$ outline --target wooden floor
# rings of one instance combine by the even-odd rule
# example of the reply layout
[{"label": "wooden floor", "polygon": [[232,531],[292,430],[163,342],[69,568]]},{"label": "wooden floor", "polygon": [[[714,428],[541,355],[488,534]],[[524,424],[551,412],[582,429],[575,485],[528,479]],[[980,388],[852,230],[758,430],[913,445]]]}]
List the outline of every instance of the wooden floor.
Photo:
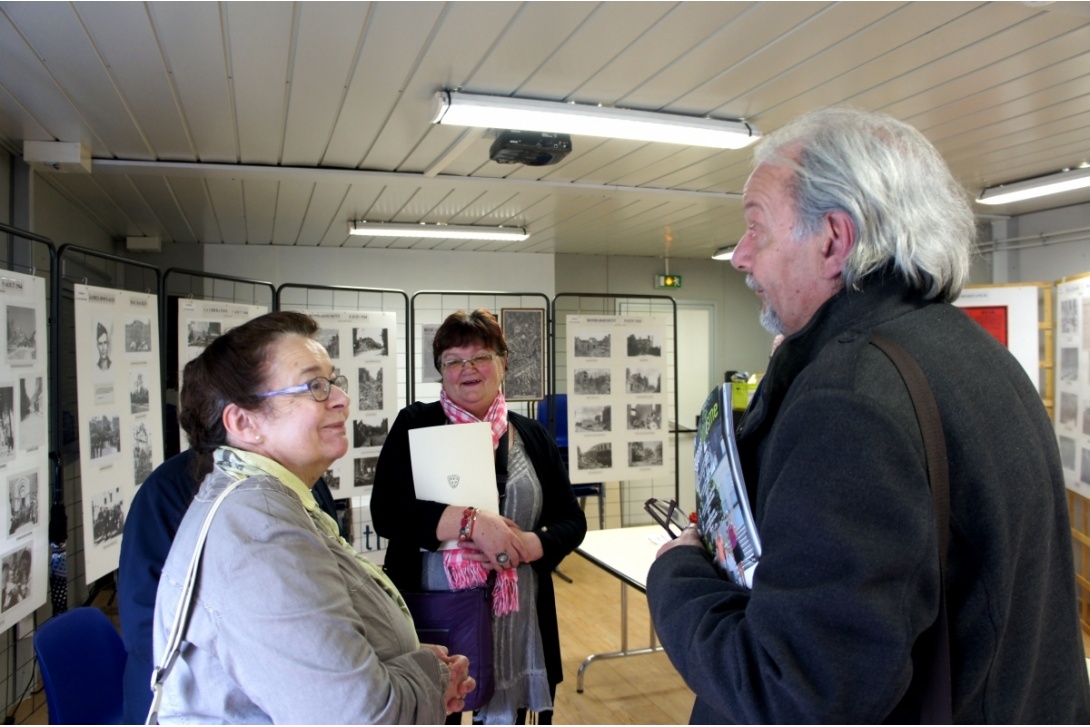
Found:
[{"label": "wooden floor", "polygon": [[[584,693],[577,693],[578,669],[588,654],[619,651],[621,644],[620,581],[577,554],[571,554],[562,563],[559,570],[574,581],[569,584],[554,575],[564,677],[557,691],[554,716],[555,724],[686,724],[695,699],[663,652],[593,661],[584,672]],[[635,589],[628,588],[628,649],[645,648],[649,643],[649,617],[645,596]]]}]

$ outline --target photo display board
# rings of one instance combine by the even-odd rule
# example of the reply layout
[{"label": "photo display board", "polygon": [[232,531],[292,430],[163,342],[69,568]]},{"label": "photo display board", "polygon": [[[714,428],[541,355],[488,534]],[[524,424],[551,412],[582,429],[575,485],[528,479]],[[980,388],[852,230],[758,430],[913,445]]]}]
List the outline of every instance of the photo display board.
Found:
[{"label": "photo display board", "polygon": [[1058,329],[1056,333],[1056,397],[1054,403],[1054,421],[1065,479],[1068,488],[1090,499],[1090,275],[1057,283]]},{"label": "photo display board", "polygon": [[955,304],[1010,350],[1026,372],[1039,394],[1041,390],[1040,375],[1039,310],[1039,286],[1002,285],[998,286],[969,286],[964,289]]},{"label": "photo display board", "polygon": [[334,498],[362,497],[369,506],[378,456],[392,423],[398,412],[397,387],[397,320],[394,312],[305,310],[320,326],[318,339],[326,349],[337,372],[348,377],[348,393],[351,404],[349,419],[349,449],[346,455],[334,463],[326,473],[327,482]]},{"label": "photo display board", "polygon": [[649,316],[569,315],[566,319],[567,341],[569,475],[573,484],[617,480],[651,479],[665,474],[664,453],[667,435],[664,425],[666,402],[664,380],[668,370],[664,356],[667,328],[666,321]]},{"label": "photo display board", "polygon": [[126,515],[136,489],[163,459],[162,431],[162,398],[158,325],[158,300],[156,295],[76,284],[73,288],[74,301],[81,474],[85,565],[88,583],[118,568],[121,535]]},{"label": "photo display board", "polygon": [[[178,354],[178,389],[180,394],[183,379],[182,372],[186,364],[198,356],[213,340],[226,331],[247,321],[269,312],[266,306],[219,301],[200,300],[188,298],[179,301],[177,326],[178,336],[177,346]],[[180,430],[180,452],[188,448],[188,443],[184,430]]]},{"label": "photo display board", "polygon": [[46,283],[43,278],[5,271],[0,276],[0,300],[3,304],[7,343],[3,362],[0,366],[0,480],[7,495],[0,535],[0,629],[8,629],[47,602],[49,562],[48,522],[49,495],[48,460],[48,369],[46,311]]}]

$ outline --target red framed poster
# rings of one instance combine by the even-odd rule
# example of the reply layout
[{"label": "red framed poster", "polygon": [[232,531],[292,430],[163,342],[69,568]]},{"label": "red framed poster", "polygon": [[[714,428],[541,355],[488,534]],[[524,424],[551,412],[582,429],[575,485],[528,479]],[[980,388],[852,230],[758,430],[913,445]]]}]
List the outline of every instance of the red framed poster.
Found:
[{"label": "red framed poster", "polygon": [[967,306],[960,308],[1006,347],[1008,346],[1008,306]]}]

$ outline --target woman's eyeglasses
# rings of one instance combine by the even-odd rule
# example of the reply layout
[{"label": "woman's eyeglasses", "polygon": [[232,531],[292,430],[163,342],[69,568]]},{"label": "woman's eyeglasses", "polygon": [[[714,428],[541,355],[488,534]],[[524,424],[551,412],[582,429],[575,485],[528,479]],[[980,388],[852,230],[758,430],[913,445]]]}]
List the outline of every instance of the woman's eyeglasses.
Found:
[{"label": "woman's eyeglasses", "polygon": [[282,395],[308,393],[315,401],[324,402],[329,398],[332,385],[347,393],[348,378],[344,375],[339,375],[332,379],[319,376],[305,383],[278,390],[263,393],[259,397],[266,398]]},{"label": "woman's eyeglasses", "polygon": [[442,361],[440,365],[441,371],[445,373],[452,369],[464,370],[467,365],[471,365],[474,369],[479,371],[482,367],[486,367],[490,365],[496,357],[497,353],[480,353],[469,359],[447,359]]},{"label": "woman's eyeglasses", "polygon": [[644,509],[651,515],[653,519],[665,529],[672,538],[677,538],[690,524],[690,519],[679,508],[675,500],[661,501],[655,498],[649,498],[644,505]]}]

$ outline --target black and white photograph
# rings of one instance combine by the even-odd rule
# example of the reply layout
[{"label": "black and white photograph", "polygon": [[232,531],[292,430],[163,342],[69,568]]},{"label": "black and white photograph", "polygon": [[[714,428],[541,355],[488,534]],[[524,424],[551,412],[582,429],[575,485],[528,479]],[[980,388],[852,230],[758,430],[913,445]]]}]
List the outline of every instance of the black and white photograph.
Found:
[{"label": "black and white photograph", "polygon": [[632,430],[642,430],[647,431],[662,429],[662,404],[627,404],[627,429]]},{"label": "black and white photograph", "polygon": [[612,456],[612,445],[609,441],[588,446],[577,445],[576,449],[577,457],[577,466],[579,470],[609,469],[613,467]]},{"label": "black and white photograph", "polygon": [[661,466],[663,463],[663,441],[633,441],[628,443],[628,467]]},{"label": "black and white photograph", "polygon": [[88,423],[89,429],[89,441],[91,445],[90,457],[92,460],[105,458],[118,454],[121,448],[120,423],[120,418],[117,414],[93,416]]},{"label": "black and white photograph", "polygon": [[353,464],[354,487],[369,487],[374,485],[375,472],[378,458],[377,456],[355,457]]},{"label": "black and white photograph", "polygon": [[590,405],[588,406],[575,406],[574,431],[593,433],[611,431],[611,405]]},{"label": "black and white photograph", "polygon": [[118,487],[93,496],[91,503],[91,509],[93,533],[93,542],[97,545],[117,537],[121,536],[124,526],[124,503],[121,493],[122,488]]},{"label": "black and white photograph", "polygon": [[340,358],[340,350],[339,346],[340,334],[340,330],[333,328],[320,328],[316,335],[316,339],[326,350],[331,360],[336,360]]},{"label": "black and white photograph", "polygon": [[329,489],[335,493],[340,490],[341,478],[334,467],[326,470],[324,477],[325,480]]},{"label": "black and white photograph", "polygon": [[583,368],[574,370],[574,393],[581,395],[607,395],[611,393],[611,370],[607,368]]},{"label": "black and white photograph", "polygon": [[626,368],[626,393],[633,394],[661,393],[661,382],[662,376],[661,369],[656,367]]},{"label": "black and white photograph", "polygon": [[627,357],[662,357],[662,344],[655,332],[648,331],[632,332],[627,337],[626,341],[627,345]]},{"label": "black and white photograph", "polygon": [[188,322],[187,327],[187,346],[203,349],[205,348],[222,333],[222,324],[220,321],[204,320],[193,320]]},{"label": "black and white photograph", "polygon": [[383,416],[365,417],[353,420],[353,448],[368,447],[379,447],[384,444],[388,433],[388,418]]},{"label": "black and white photograph", "polygon": [[20,398],[19,403],[20,418],[19,422],[18,439],[23,450],[28,451],[44,445],[46,429],[46,413],[44,409],[44,385],[42,376],[32,376],[19,379]]},{"label": "black and white photograph", "polygon": [[603,332],[582,332],[574,336],[573,356],[579,358],[611,358],[611,333]]},{"label": "black and white photograph", "polygon": [[503,385],[504,396],[507,401],[539,401],[545,397],[545,309],[505,308],[500,311],[501,327],[508,346],[507,370]]},{"label": "black and white photograph", "polygon": [[37,343],[36,310],[32,307],[13,305],[7,305],[6,310],[7,344],[6,352],[8,364],[28,363],[37,360]]},{"label": "black and white photograph", "polygon": [[358,371],[358,411],[380,411],[384,408],[383,369],[381,365],[371,367],[361,366]]},{"label": "black and white photograph", "polygon": [[352,331],[353,347],[353,356],[371,355],[387,356],[389,348],[388,337],[388,330],[384,327],[354,327]]},{"label": "black and white photograph", "polygon": [[15,456],[16,444],[14,410],[14,386],[10,384],[0,384],[0,463],[7,462]]},{"label": "black and white photograph", "polygon": [[440,324],[421,324],[421,341],[420,354],[421,360],[420,369],[422,382],[430,382],[437,383],[442,381],[442,374],[436,367],[434,362],[433,345],[435,334]]},{"label": "black and white photograph", "polygon": [[125,353],[151,353],[153,344],[152,323],[150,316],[136,316],[131,318],[124,324],[125,348]]},{"label": "black and white photograph", "polygon": [[1077,381],[1078,377],[1078,349],[1073,347],[1064,347],[1060,349],[1060,381]]},{"label": "black and white photograph", "polygon": [[1075,393],[1067,392],[1061,392],[1060,397],[1059,421],[1061,425],[1069,426],[1073,428],[1077,421],[1078,398]]},{"label": "black and white photograph", "polygon": [[1076,449],[1076,443],[1074,439],[1070,437],[1066,437],[1061,435],[1058,439],[1062,468],[1073,471],[1075,469]]},{"label": "black and white photograph", "polygon": [[106,372],[111,370],[113,366],[113,322],[112,318],[103,317],[96,320],[92,325],[97,359],[94,367],[99,371]]},{"label": "black and white photograph", "polygon": [[1066,334],[1076,333],[1078,329],[1078,300],[1074,298],[1068,298],[1060,302],[1060,327],[1061,333]]},{"label": "black and white photograph", "polygon": [[7,484],[10,515],[8,537],[12,536],[21,530],[37,524],[39,520],[39,484],[37,471],[31,471],[10,476],[7,480]]},{"label": "black and white photograph", "polygon": [[137,370],[130,370],[129,374],[130,382],[129,392],[130,406],[130,413],[135,414],[139,414],[148,412],[150,408],[150,394],[147,386],[145,382],[145,373]]},{"label": "black and white photograph", "polygon": [[1080,481],[1084,484],[1090,485],[1090,449],[1082,448],[1081,451],[1081,468],[1079,477]]},{"label": "black and white photograph", "polygon": [[0,578],[0,610],[5,612],[25,599],[31,591],[32,565],[32,547],[28,545],[3,556],[0,560],[0,570],[2,574]]},{"label": "black and white photograph", "polygon": [[134,484],[138,486],[144,482],[153,470],[153,449],[148,427],[146,422],[138,421],[133,424],[132,437],[133,441],[133,466]]}]

